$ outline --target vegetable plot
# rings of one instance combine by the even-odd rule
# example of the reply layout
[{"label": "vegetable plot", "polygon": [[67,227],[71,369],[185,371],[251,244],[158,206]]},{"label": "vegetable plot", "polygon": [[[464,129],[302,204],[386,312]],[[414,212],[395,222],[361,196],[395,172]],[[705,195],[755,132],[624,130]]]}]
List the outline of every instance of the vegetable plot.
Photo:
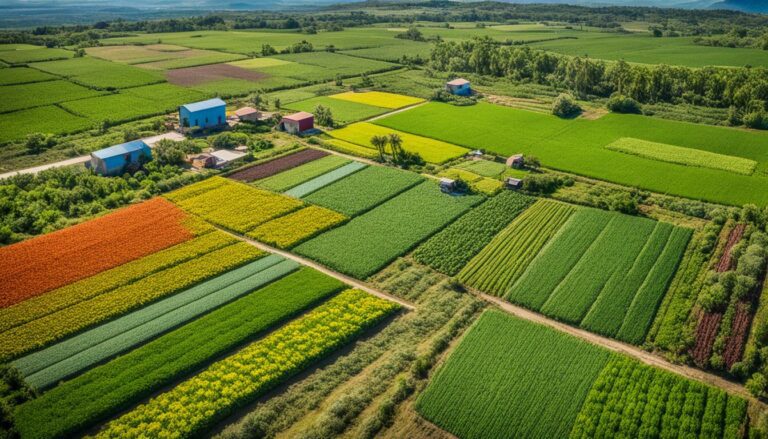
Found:
[{"label": "vegetable plot", "polygon": [[210,428],[213,424],[238,408],[250,402],[268,390],[347,342],[397,309],[398,305],[370,295],[358,290],[347,290],[316,309],[230,357],[213,364],[201,373],[111,422],[95,437],[142,437],[146,435],[161,436],[171,433],[186,436],[201,434]]},{"label": "vegetable plot", "polygon": [[316,206],[310,206],[263,224],[246,235],[267,244],[282,248],[289,248],[315,236],[322,232],[346,221],[347,217],[331,210]]},{"label": "vegetable plot", "polygon": [[284,171],[318,159],[327,156],[328,152],[312,149],[306,149],[301,151],[287,155],[259,164],[243,169],[229,175],[231,179],[248,182],[268,177]]},{"label": "vegetable plot", "polygon": [[350,163],[350,160],[336,155],[330,155],[319,159],[280,173],[276,175],[257,181],[256,184],[260,187],[278,192],[283,192],[295,186]]}]

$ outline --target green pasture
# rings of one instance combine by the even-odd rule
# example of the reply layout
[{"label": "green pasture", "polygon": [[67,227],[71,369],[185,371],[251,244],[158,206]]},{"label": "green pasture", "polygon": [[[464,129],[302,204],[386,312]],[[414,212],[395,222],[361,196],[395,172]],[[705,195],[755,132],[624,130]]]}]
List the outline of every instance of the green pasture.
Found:
[{"label": "green pasture", "polygon": [[100,95],[102,92],[95,91],[63,80],[50,81],[13,85],[0,86],[0,112],[6,112],[58,103],[73,100],[87,98]]},{"label": "green pasture", "polygon": [[4,142],[19,139],[33,133],[47,133],[56,134],[76,131],[88,128],[95,124],[90,119],[74,115],[56,106],[50,105],[35,108],[0,114],[0,142]]},{"label": "green pasture", "polygon": [[[764,205],[768,203],[768,133],[685,123],[634,115],[610,114],[596,120],[574,119],[565,121],[554,116],[483,103],[468,108],[436,103],[432,103],[376,121],[379,125],[472,148],[481,148],[504,155],[523,153],[538,156],[546,167],[552,168],[649,190],[713,202],[735,205],[750,203]],[[628,137],[749,159],[758,162],[754,174],[748,176],[720,170],[686,166],[608,150],[605,146],[623,137]]]},{"label": "green pasture", "polygon": [[46,81],[49,80],[57,79],[57,77],[28,67],[17,67],[15,68],[8,68],[0,69],[0,85],[7,85],[22,84]]},{"label": "green pasture", "polygon": [[323,96],[321,96],[289,104],[284,107],[288,109],[299,111],[305,111],[313,113],[319,104],[330,109],[336,123],[345,124],[365,119],[391,111],[389,109]]},{"label": "green pasture", "polygon": [[12,50],[0,51],[0,60],[1,60],[9,64],[20,64],[51,60],[72,58],[74,56],[74,52],[68,50],[56,48],[41,48],[37,45],[36,48],[27,48],[20,50]]},{"label": "green pasture", "polygon": [[348,50],[340,52],[342,54],[364,58],[394,62],[399,62],[404,55],[411,57],[419,56],[424,59],[428,59],[433,45],[425,42],[417,42],[409,40],[400,40],[400,45],[390,45],[378,47]]},{"label": "green pasture", "polygon": [[81,57],[65,60],[35,63],[32,67],[45,72],[66,77],[72,81],[88,86],[98,88],[122,88],[139,86],[154,83],[163,82],[164,78],[160,73],[148,71],[140,68],[90,57]]}]

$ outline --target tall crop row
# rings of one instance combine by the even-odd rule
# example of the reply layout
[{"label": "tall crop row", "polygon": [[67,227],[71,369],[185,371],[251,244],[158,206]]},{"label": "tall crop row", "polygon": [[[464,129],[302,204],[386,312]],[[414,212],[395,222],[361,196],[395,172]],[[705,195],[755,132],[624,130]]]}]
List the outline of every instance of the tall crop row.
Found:
[{"label": "tall crop row", "polygon": [[179,379],[203,367],[207,362],[231,351],[343,288],[343,283],[310,269],[304,268],[164,335],[144,345],[53,388],[39,397],[20,406],[15,414],[17,427],[24,438],[71,437],[149,396],[159,388],[173,384]]},{"label": "tall crop row", "polygon": [[554,235],[576,209],[568,205],[548,200],[540,200],[518,217],[502,231],[476,256],[462,269],[458,276],[461,281],[473,287],[490,294],[502,296],[527,267],[530,262],[547,242]]},{"label": "tall crop row", "polygon": [[413,255],[416,260],[448,275],[455,275],[479,252],[490,242],[493,237],[513,220],[524,210],[533,203],[534,199],[514,192],[505,192],[490,199],[466,214],[417,248]]},{"label": "tall crop row", "polygon": [[188,436],[204,432],[216,422],[257,397],[331,351],[336,349],[395,310],[397,305],[356,290],[348,290],[325,304],[230,357],[213,364],[201,373],[111,422],[96,437],[133,437],[177,435]]},{"label": "tall crop row", "polygon": [[[570,439],[601,437],[699,437],[708,438],[723,437],[722,431],[739,431],[746,415],[746,404],[743,399],[727,395],[724,391],[688,380],[619,355],[614,355],[595,381],[571,431]],[[730,417],[726,411],[726,404],[732,407]]]},{"label": "tall crop row", "polygon": [[245,243],[238,243],[214,251],[196,259],[175,266],[130,284],[27,323],[5,332],[0,342],[0,358],[7,359],[21,355],[119,315],[129,312],[141,306],[172,294],[208,278],[230,270],[262,255],[262,252]]}]

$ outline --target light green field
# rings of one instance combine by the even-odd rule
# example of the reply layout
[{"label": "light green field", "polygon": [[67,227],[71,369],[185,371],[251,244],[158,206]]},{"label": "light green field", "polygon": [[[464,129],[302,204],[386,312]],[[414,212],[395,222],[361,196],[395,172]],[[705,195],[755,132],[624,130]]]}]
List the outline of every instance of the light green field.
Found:
[{"label": "light green field", "polygon": [[57,79],[57,77],[28,67],[18,67],[16,68],[10,68],[0,69],[0,85],[7,85],[31,83]]},{"label": "light green field", "polygon": [[25,48],[21,50],[14,50],[0,51],[0,60],[1,60],[10,64],[20,64],[51,60],[72,58],[74,56],[74,52],[67,50],[55,48],[48,49],[35,46],[38,48]]},{"label": "light green field", "polygon": [[[574,119],[565,121],[554,116],[483,103],[468,108],[436,103],[426,105],[376,121],[380,125],[472,148],[481,148],[504,155],[522,153],[539,156],[544,166],[565,171],[654,191],[714,202],[736,205],[750,203],[768,205],[768,133],[685,123],[634,115],[610,114],[596,120]],[[679,165],[608,150],[604,147],[622,137],[629,137],[747,159],[758,163],[753,175],[748,176],[719,170]]]},{"label": "light green field", "polygon": [[56,134],[81,130],[94,125],[93,121],[86,118],[77,116],[55,106],[50,105],[8,113],[0,114],[0,142],[23,138],[29,134],[36,133],[45,133]]},{"label": "light green field", "polygon": [[370,140],[373,136],[380,135],[388,135],[392,133],[398,134],[403,141],[402,147],[407,151],[419,153],[425,161],[432,163],[441,163],[465,154],[469,152],[464,148],[441,141],[387,128],[369,123],[362,122],[350,125],[341,129],[330,131],[329,134],[335,138],[363,146],[370,146]]},{"label": "light green field", "polygon": [[97,96],[104,93],[93,90],[62,80],[49,81],[14,85],[0,86],[0,112],[4,112],[41,106]]},{"label": "light green field", "polygon": [[338,124],[345,124],[365,119],[388,112],[388,108],[384,108],[323,96],[321,96],[285,105],[285,108],[297,111],[304,111],[314,113],[318,105],[330,108],[335,122]]},{"label": "light green field", "polygon": [[82,57],[65,60],[34,63],[33,68],[49,73],[66,77],[74,82],[97,88],[124,88],[163,82],[164,78],[160,73],[152,72],[135,67],[90,57]]},{"label": "light green field", "polygon": [[292,62],[284,60],[275,58],[262,57],[264,58],[254,58],[237,61],[233,62],[229,62],[228,64],[243,68],[256,70],[260,68],[277,66],[280,65],[290,64]]}]

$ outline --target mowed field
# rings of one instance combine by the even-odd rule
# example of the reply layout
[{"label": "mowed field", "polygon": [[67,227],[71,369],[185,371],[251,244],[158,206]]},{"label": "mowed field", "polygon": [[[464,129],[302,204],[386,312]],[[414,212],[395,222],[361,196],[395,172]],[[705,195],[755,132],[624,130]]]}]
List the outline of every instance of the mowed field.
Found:
[{"label": "mowed field", "polygon": [[484,313],[441,367],[417,401],[416,408],[424,417],[461,438],[552,437],[592,438],[596,437],[735,437],[745,421],[747,401],[719,390],[661,371],[547,328],[492,310]]},{"label": "mowed field", "polygon": [[[470,107],[459,107],[436,103],[430,104],[375,121],[379,125],[471,148],[481,148],[504,155],[519,153],[534,155],[540,158],[544,166],[653,191],[726,204],[739,205],[750,203],[768,205],[768,149],[768,134],[762,132],[698,125],[633,115],[610,114],[596,120],[564,120],[554,116],[488,104],[480,104]],[[733,171],[674,163],[664,156],[653,158],[612,150],[609,146],[623,137],[750,160],[757,163],[749,176],[741,168]],[[681,160],[690,160],[689,153]]]}]

